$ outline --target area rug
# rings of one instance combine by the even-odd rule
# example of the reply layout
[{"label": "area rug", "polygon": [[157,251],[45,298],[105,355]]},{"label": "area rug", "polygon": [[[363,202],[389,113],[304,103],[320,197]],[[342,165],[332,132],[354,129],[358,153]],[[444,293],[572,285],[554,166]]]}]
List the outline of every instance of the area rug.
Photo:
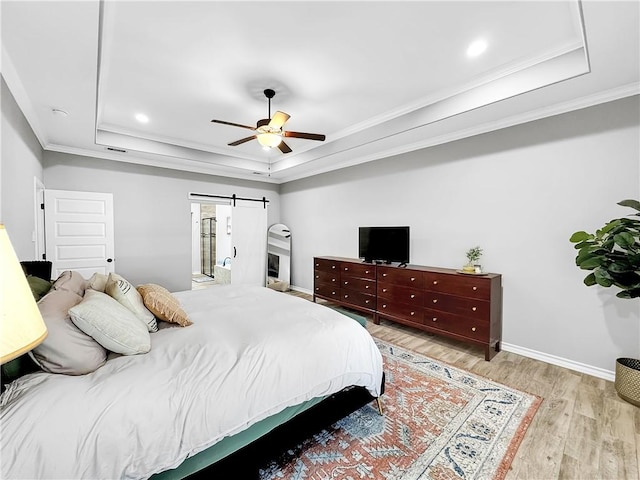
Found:
[{"label": "area rug", "polygon": [[365,479],[399,480],[504,479],[522,439],[541,401],[539,397],[519,391],[376,339],[383,356],[386,375],[386,391],[382,398],[384,415],[380,415],[374,404],[367,405],[315,435],[258,471],[262,480],[299,479],[321,480],[336,479],[348,480]]}]

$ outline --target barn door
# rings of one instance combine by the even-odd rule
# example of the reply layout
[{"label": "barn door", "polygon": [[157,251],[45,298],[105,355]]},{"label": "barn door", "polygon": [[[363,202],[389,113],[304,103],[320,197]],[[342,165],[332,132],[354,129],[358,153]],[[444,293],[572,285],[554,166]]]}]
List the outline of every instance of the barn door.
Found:
[{"label": "barn door", "polygon": [[65,270],[76,270],[87,280],[95,272],[106,274],[114,271],[114,240],[113,197],[111,193],[79,192],[46,189],[44,193],[45,205],[45,243],[46,259],[52,262],[52,277],[55,278]]},{"label": "barn door", "polygon": [[232,234],[233,256],[231,272],[231,283],[236,284],[264,286],[265,282],[267,231],[267,211],[264,203],[252,201],[237,201],[232,210]]}]

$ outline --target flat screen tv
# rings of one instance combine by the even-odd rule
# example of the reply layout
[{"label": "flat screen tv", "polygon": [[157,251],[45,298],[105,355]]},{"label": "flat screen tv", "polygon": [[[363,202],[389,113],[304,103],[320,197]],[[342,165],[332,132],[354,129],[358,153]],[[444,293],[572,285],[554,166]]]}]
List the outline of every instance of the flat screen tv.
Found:
[{"label": "flat screen tv", "polygon": [[409,246],[410,230],[408,226],[398,226],[388,227],[359,227],[359,257],[368,262],[382,262],[387,263],[398,262],[402,264],[409,262]]}]

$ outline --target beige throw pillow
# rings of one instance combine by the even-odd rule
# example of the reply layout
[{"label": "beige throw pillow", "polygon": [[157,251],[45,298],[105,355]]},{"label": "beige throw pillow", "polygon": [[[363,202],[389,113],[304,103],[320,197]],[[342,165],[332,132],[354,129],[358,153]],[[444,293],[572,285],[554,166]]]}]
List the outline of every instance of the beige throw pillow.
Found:
[{"label": "beige throw pillow", "polygon": [[52,373],[72,375],[82,375],[92,372],[104,364],[107,358],[107,351],[90,336],[84,333],[72,323],[68,311],[82,301],[82,297],[71,291],[63,290],[52,290],[38,302],[38,307],[48,330],[48,334],[44,341],[30,352],[30,356],[47,372]]},{"label": "beige throw pillow", "polygon": [[108,275],[96,272],[92,276],[88,281],[87,288],[101,292],[105,293],[105,290],[108,278]]},{"label": "beige throw pillow", "polygon": [[158,328],[156,320],[153,313],[146,308],[142,297],[133,285],[121,276],[114,273],[110,273],[106,282],[105,293],[113,298],[132,312],[139,320],[143,322],[149,332],[157,332]]},{"label": "beige throw pillow", "polygon": [[125,355],[133,355],[147,352],[151,349],[149,333],[143,323],[128,309],[106,294],[88,289],[83,300],[79,304],[69,309],[69,314],[74,324],[81,330],[92,337],[101,345],[108,350]]},{"label": "beige throw pillow", "polygon": [[64,271],[56,280],[53,284],[52,289],[69,291],[73,292],[82,297],[85,291],[87,282],[81,274],[75,271]]},{"label": "beige throw pillow", "polygon": [[142,295],[144,304],[158,319],[172,323],[176,323],[181,326],[188,326],[192,324],[186,313],[181,307],[177,299],[166,289],[160,285],[152,284],[145,284],[137,287],[138,292]]}]

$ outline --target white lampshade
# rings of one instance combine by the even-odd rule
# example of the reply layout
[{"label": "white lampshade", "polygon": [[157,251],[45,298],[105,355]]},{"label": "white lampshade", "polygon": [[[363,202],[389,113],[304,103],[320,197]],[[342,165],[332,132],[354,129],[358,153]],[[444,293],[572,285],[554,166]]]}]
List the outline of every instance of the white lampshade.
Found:
[{"label": "white lampshade", "polygon": [[282,138],[280,135],[272,133],[259,133],[257,137],[258,142],[265,147],[269,147],[271,148],[276,147],[282,142]]},{"label": "white lampshade", "polygon": [[0,364],[4,364],[30,350],[42,342],[48,333],[24,273],[13,248],[4,225],[0,223],[0,303],[1,315],[0,328]]}]

